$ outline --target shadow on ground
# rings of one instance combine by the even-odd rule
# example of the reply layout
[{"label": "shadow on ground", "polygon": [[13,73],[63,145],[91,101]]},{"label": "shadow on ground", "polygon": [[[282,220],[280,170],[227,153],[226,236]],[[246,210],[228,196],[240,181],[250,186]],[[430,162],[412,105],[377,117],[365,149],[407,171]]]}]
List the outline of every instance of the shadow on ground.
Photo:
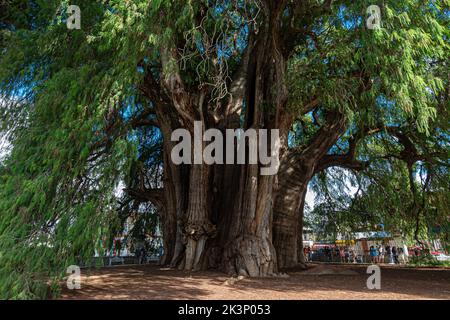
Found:
[{"label": "shadow on ground", "polygon": [[414,299],[450,299],[450,269],[413,269],[385,266],[381,266],[381,290],[368,290],[366,284],[367,279],[370,275],[366,274],[367,266],[343,265],[339,266],[329,265],[309,265],[308,270],[292,269],[288,271],[290,277],[260,278],[245,279],[237,281],[224,274],[215,272],[202,272],[189,274],[181,271],[162,268],[154,265],[145,266],[124,266],[91,270],[82,270],[82,290],[71,290],[63,289],[62,299],[149,299],[153,300],[164,299],[217,299],[242,300],[246,299],[277,300],[292,299],[296,300],[311,299],[386,299],[391,300]]}]

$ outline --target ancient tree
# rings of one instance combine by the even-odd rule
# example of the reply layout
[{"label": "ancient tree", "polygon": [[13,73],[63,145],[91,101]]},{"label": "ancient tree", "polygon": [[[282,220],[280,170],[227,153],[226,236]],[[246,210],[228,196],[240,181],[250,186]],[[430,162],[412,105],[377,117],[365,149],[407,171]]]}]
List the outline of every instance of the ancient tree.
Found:
[{"label": "ancient tree", "polygon": [[[306,190],[314,176],[332,167],[339,166],[358,171],[368,168],[376,154],[362,152],[376,132],[383,132],[402,141],[399,131],[405,125],[426,137],[437,133],[430,130],[430,122],[448,101],[446,74],[441,72],[448,56],[448,20],[444,12],[446,0],[427,4],[420,1],[383,1],[381,23],[375,29],[366,24],[368,1],[311,0],[193,1],[74,1],[81,11],[81,28],[72,30],[67,23],[71,18],[64,1],[2,3],[0,81],[2,128],[13,148],[0,168],[0,259],[1,295],[8,297],[46,296],[48,279],[57,280],[64,274],[66,265],[88,262],[95,251],[102,253],[109,249],[112,237],[122,231],[125,221],[131,218],[142,232],[162,230],[164,253],[160,263],[189,271],[215,268],[231,274],[250,276],[273,276],[284,268],[303,264],[301,237]],[[176,165],[170,155],[177,143],[171,136],[178,128],[203,135],[208,129],[216,129],[224,134],[227,129],[279,129],[279,170],[274,175],[262,175],[263,164],[200,163]],[[223,148],[224,156],[237,153],[236,149]],[[275,153],[270,139],[261,143]]]}]

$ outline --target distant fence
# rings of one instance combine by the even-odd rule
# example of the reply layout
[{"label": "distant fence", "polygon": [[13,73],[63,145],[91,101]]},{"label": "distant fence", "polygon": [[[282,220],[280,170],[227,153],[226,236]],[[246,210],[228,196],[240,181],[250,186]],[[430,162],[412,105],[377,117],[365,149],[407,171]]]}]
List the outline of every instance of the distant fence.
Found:
[{"label": "distant fence", "polygon": [[308,261],[313,262],[319,262],[342,263],[370,263],[372,258],[368,255],[359,253],[354,256],[353,255],[345,256],[341,258],[339,254],[333,253],[332,255],[331,253],[327,254],[323,251],[315,251],[311,252],[308,256]]},{"label": "distant fence", "polygon": [[[88,262],[83,261],[78,264],[79,266],[84,267],[109,266],[122,265],[139,265],[139,260],[137,256],[106,256],[104,257],[94,257]],[[159,262],[160,258],[161,257],[154,255],[150,256],[147,256],[144,264],[155,263]]]}]

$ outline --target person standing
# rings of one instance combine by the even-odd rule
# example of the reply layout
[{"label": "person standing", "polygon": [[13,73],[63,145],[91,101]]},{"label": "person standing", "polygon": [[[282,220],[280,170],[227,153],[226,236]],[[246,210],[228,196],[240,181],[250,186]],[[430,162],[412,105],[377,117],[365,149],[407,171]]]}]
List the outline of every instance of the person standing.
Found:
[{"label": "person standing", "polygon": [[352,263],[357,263],[357,255],[355,250],[353,248],[351,251],[351,259]]},{"label": "person standing", "polygon": [[393,264],[394,263],[393,260],[391,247],[388,244],[385,249],[386,250],[386,254],[389,261],[389,264]]},{"label": "person standing", "polygon": [[147,262],[147,255],[145,245],[143,245],[140,250],[140,263],[138,264],[146,264]]},{"label": "person standing", "polygon": [[330,258],[331,254],[330,249],[328,246],[326,246],[324,251],[325,255],[326,262],[330,262],[331,259]]},{"label": "person standing", "polygon": [[308,246],[307,254],[308,256],[308,262],[312,262],[312,251],[311,247]]},{"label": "person standing", "polygon": [[406,263],[408,262],[409,258],[409,251],[407,246],[404,242],[403,246],[403,250],[405,258]]},{"label": "person standing", "polygon": [[344,254],[346,264],[347,262],[348,264],[349,260],[350,256],[348,247],[345,247]]},{"label": "person standing", "polygon": [[371,246],[370,249],[371,262],[374,263],[376,263],[376,252],[374,246]]},{"label": "person standing", "polygon": [[135,255],[137,259],[137,264],[143,264],[146,254],[145,249],[145,245],[143,241],[137,241],[136,245],[135,246]]},{"label": "person standing", "polygon": [[379,263],[382,263],[380,264],[384,263],[384,249],[382,245],[379,245],[378,250]]},{"label": "person standing", "polygon": [[140,247],[137,246],[139,245],[136,245],[135,250],[135,256],[137,260],[137,264],[140,264],[141,258],[141,252]]},{"label": "person standing", "polygon": [[402,265],[407,263],[406,256],[403,248],[399,248],[398,251],[399,249],[399,263],[402,264]]},{"label": "person standing", "polygon": [[398,258],[398,254],[397,249],[394,245],[392,248],[392,252],[393,260],[394,264],[398,264],[399,263]]}]

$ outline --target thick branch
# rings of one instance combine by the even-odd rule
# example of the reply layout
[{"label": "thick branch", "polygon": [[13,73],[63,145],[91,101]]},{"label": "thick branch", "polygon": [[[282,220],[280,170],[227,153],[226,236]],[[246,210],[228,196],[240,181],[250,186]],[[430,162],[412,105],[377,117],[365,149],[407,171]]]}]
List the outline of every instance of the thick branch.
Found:
[{"label": "thick branch", "polygon": [[247,93],[248,75],[249,67],[254,47],[254,38],[253,34],[250,34],[247,47],[244,53],[239,66],[233,77],[233,80],[230,86],[230,97],[228,102],[213,115],[214,119],[223,126],[227,126],[229,129],[239,125],[239,120],[244,102]]},{"label": "thick branch", "polygon": [[164,190],[163,188],[160,188],[156,189],[124,189],[124,191],[128,193],[131,197],[139,201],[144,202],[150,202],[158,208],[163,208],[165,200],[164,195]]},{"label": "thick branch", "polygon": [[163,47],[161,51],[161,60],[163,72],[163,82],[164,87],[170,95],[173,105],[185,123],[185,125],[193,124],[195,117],[195,111],[191,101],[191,97],[187,91],[186,91],[184,83],[181,77],[177,59],[176,50]]}]

